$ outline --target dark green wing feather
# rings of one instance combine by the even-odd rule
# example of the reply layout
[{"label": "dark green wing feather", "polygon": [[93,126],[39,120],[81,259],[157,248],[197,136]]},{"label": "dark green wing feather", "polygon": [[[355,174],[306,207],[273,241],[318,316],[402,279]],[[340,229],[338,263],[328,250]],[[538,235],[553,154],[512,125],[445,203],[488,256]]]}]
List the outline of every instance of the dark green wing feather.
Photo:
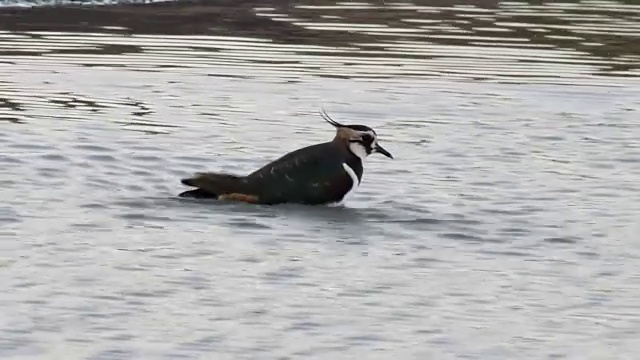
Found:
[{"label": "dark green wing feather", "polygon": [[270,163],[250,174],[247,178],[252,187],[260,189],[259,197],[262,202],[269,203],[295,202],[309,204],[323,204],[341,200],[344,194],[350,190],[353,184],[351,179],[342,166],[343,154],[330,143],[323,143],[296,150]]}]

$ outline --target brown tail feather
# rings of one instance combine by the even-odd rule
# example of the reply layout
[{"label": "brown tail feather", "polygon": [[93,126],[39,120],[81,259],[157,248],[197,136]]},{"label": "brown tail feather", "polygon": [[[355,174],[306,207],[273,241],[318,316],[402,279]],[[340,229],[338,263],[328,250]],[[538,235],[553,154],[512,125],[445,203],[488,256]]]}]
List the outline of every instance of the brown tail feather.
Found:
[{"label": "brown tail feather", "polygon": [[185,185],[199,188],[200,191],[204,193],[209,193],[213,198],[221,195],[235,193],[241,193],[246,194],[248,193],[247,182],[245,177],[228,174],[208,173],[197,173],[194,177],[182,179],[181,183]]}]

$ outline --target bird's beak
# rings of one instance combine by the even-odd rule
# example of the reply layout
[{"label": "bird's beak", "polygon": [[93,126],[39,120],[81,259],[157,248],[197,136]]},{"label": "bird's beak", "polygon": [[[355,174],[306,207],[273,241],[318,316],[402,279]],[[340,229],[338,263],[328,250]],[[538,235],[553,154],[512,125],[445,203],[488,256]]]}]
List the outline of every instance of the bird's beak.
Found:
[{"label": "bird's beak", "polygon": [[393,157],[388,151],[378,144],[376,144],[376,145],[374,148],[375,151],[384,155],[389,158],[393,159]]}]

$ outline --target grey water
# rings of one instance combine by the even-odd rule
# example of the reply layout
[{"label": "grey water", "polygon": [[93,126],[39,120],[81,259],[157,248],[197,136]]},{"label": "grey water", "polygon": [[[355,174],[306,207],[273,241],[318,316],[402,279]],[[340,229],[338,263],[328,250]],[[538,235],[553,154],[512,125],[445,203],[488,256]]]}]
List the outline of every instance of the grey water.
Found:
[{"label": "grey water", "polygon": [[[631,359],[640,351],[640,119],[640,7],[631,1],[535,2],[462,1],[448,2],[341,2],[300,0],[282,4],[211,2],[93,8],[27,6],[0,8],[0,342],[0,359]],[[395,159],[373,154],[366,164],[362,186],[349,201],[339,207],[265,206],[179,199],[180,179],[199,171],[249,172],[295,148],[332,139],[334,130],[317,115],[322,107],[339,122],[370,125]]]}]

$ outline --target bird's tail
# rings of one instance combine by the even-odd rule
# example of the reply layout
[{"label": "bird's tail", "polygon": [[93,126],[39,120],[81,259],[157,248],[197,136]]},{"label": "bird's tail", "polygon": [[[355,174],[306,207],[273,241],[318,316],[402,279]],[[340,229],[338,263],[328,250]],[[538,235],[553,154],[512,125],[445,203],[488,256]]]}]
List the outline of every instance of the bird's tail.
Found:
[{"label": "bird's tail", "polygon": [[188,186],[196,187],[197,189],[186,191],[178,195],[181,197],[209,198],[219,198],[233,194],[242,194],[249,195],[246,177],[228,174],[216,173],[199,173],[192,177],[182,179],[181,183]]}]

